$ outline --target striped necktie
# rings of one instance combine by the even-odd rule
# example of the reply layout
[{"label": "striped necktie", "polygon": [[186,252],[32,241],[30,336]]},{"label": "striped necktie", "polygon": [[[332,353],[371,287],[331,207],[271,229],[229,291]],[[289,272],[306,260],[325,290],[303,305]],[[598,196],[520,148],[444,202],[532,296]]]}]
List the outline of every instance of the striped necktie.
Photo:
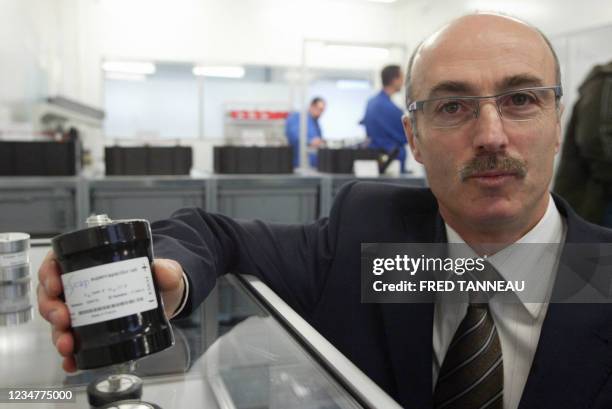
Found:
[{"label": "striped necktie", "polygon": [[434,409],[503,409],[503,364],[501,347],[498,334],[487,304],[469,304],[466,315],[456,332],[450,345],[440,371],[434,394]]}]

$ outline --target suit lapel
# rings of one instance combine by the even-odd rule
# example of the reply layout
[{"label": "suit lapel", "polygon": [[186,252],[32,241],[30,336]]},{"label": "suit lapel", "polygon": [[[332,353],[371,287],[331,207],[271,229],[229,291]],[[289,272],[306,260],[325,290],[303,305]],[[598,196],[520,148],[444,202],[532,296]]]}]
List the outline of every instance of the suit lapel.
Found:
[{"label": "suit lapel", "polygon": [[[433,353],[432,340],[434,303],[407,304],[380,304],[390,361],[395,378],[399,400],[402,406],[427,409],[433,407],[432,364]],[[435,211],[428,214],[405,216],[404,221],[404,226],[410,237],[405,237],[403,242],[426,243],[435,243],[446,242],[446,236],[442,219]],[[413,236],[414,232],[419,232],[418,236]]]},{"label": "suit lapel", "polygon": [[[612,303],[589,304],[551,303],[548,308],[536,352],[519,407],[519,409],[536,408],[541,409],[566,407],[571,408],[589,408],[612,371],[612,348],[608,345],[612,338],[611,322],[612,312]],[[557,206],[562,214],[566,216],[567,226],[567,234],[553,293],[569,295],[566,290],[572,286],[576,290],[576,274],[563,272],[567,265],[586,280],[591,275],[587,264],[576,265],[575,254],[568,250],[567,243],[587,243],[593,240],[587,224],[580,220],[563,201],[555,197]]]}]

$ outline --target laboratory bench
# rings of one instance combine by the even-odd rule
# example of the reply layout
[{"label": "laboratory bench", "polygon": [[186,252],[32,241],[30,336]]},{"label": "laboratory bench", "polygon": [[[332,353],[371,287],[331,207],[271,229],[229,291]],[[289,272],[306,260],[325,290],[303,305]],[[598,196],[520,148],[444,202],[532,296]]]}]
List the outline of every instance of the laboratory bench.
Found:
[{"label": "laboratory bench", "polygon": [[[357,178],[351,175],[313,173],[312,174],[266,175],[205,175],[200,177],[172,176],[40,177],[0,177],[0,231],[24,231],[35,237],[48,237],[83,227],[87,215],[107,213],[113,219],[142,218],[152,221],[167,218],[176,210],[186,207],[200,207],[208,211],[244,219],[259,219],[270,222],[289,223],[307,223],[329,214],[334,197],[343,185]],[[422,188],[426,183],[423,177],[408,174],[397,177],[382,176],[377,178],[358,179]]]},{"label": "laboratory bench", "polygon": [[33,312],[31,320],[22,324],[0,327],[0,388],[60,388],[73,391],[76,402],[0,404],[4,408],[88,408],[86,388],[89,383],[102,376],[118,372],[135,374],[144,380],[142,400],[156,404],[163,408],[230,408],[234,409],[277,408],[287,409],[377,408],[393,409],[399,406],[256,277],[228,275],[219,280],[216,287],[200,308],[186,318],[172,322],[175,339],[174,347],[141,359],[132,365],[122,365],[67,374],[62,371],[60,357],[52,344],[50,326],[38,315],[34,290],[37,285],[36,271],[49,249],[49,240],[34,240],[29,253],[32,272],[32,289],[30,296]]}]

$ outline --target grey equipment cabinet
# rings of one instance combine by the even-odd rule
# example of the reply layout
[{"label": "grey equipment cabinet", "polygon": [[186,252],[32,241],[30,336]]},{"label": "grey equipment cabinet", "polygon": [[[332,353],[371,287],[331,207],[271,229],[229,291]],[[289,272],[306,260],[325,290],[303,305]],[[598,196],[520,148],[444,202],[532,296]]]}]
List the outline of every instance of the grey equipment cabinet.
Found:
[{"label": "grey equipment cabinet", "polygon": [[35,237],[47,237],[72,230],[77,227],[77,203],[82,183],[77,177],[9,177],[0,179],[0,231],[6,232],[13,231],[26,232]]},{"label": "grey equipment cabinet", "polygon": [[240,176],[218,175],[208,181],[216,185],[210,190],[215,192],[214,200],[209,201],[207,210],[220,213],[231,217],[243,219],[258,219],[270,222],[294,224],[292,223],[305,223],[313,221],[318,217],[318,207],[320,179],[316,177],[293,175],[244,175]]},{"label": "grey equipment cabinet", "polygon": [[91,212],[98,214],[105,213],[114,219],[142,218],[152,221],[168,218],[174,212],[179,209],[189,207],[203,207],[205,202],[206,183],[205,179],[198,179],[187,177],[167,176],[147,176],[121,177],[117,176],[90,180],[90,194]]}]

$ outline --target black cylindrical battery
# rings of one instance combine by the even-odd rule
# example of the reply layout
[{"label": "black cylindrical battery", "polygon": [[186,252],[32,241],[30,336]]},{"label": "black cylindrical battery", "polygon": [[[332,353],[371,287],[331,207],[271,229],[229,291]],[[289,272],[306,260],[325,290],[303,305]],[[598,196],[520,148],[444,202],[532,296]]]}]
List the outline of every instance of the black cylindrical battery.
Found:
[{"label": "black cylindrical battery", "polygon": [[162,300],[152,270],[153,255],[150,225],[147,220],[135,220],[113,221],[101,218],[99,224],[88,228],[60,235],[51,241],[62,272],[63,295],[70,313],[72,331],[74,335],[76,364],[79,369],[87,369],[122,363],[161,351],[173,345],[174,341],[171,327],[165,315]]}]

